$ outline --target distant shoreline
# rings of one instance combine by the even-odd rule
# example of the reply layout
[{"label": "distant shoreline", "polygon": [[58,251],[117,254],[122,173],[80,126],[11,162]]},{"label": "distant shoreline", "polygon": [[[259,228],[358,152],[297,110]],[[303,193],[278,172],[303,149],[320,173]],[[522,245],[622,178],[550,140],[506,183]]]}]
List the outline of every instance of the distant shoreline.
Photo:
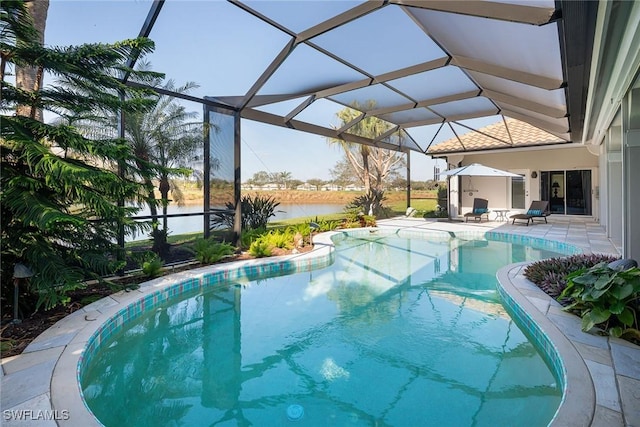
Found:
[{"label": "distant shoreline", "polygon": [[[273,197],[276,201],[282,204],[340,204],[345,205],[364,193],[360,191],[315,191],[293,190],[250,190],[248,191],[243,191],[242,195],[269,197]],[[195,205],[202,204],[202,195],[201,191],[184,191],[185,200],[183,205]],[[389,191],[385,193],[386,202],[403,201],[406,199],[406,191]],[[411,191],[412,199],[437,199],[436,191]],[[225,199],[220,201],[220,204],[224,204]],[[215,198],[214,193],[211,197]]]}]

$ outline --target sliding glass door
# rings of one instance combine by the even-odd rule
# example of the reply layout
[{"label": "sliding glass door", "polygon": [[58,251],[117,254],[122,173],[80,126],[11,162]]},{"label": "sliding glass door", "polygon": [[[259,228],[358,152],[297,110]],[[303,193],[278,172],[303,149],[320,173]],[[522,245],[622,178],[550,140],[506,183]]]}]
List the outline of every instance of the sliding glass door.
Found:
[{"label": "sliding glass door", "polygon": [[592,215],[592,193],[591,170],[574,170],[570,171],[541,171],[541,178],[540,186],[541,194],[541,200],[549,201],[550,208],[551,212],[557,214],[580,215]]},{"label": "sliding glass door", "polygon": [[567,192],[566,203],[566,213],[572,215],[592,215],[591,182],[591,170],[577,170],[575,171],[567,171],[566,174]]}]

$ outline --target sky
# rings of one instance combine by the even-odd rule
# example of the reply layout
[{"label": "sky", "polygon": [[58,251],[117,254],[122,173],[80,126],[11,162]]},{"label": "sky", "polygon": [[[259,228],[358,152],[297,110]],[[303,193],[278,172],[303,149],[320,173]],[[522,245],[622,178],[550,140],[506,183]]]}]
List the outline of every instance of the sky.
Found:
[{"label": "sky", "polygon": [[[243,95],[289,39],[273,28],[225,2],[183,1],[170,1],[165,4],[150,36],[156,44],[156,50],[146,58],[151,64],[153,69],[164,73],[179,85],[189,81],[197,82],[200,86],[189,94],[197,97]],[[292,178],[304,181],[315,178],[330,180],[330,171],[343,156],[339,147],[328,143],[324,137],[242,119],[241,127],[242,180],[246,181],[259,171],[276,172],[291,172]],[[56,46],[100,42],[112,42],[137,36],[149,10],[151,0],[106,1],[50,0],[45,36],[45,45]],[[309,26],[324,15],[356,5],[353,1],[298,2],[305,7],[306,21],[302,24]],[[436,160],[417,152],[411,152],[411,179],[419,181],[432,179],[434,166],[445,169],[443,160]],[[303,119],[324,126],[337,125],[335,107],[316,102]],[[411,134],[424,149],[433,138],[439,126],[411,129]],[[447,127],[438,133],[436,143],[455,136]],[[497,118],[478,119],[469,125],[482,126],[495,122]],[[272,3],[280,9],[279,13],[287,13],[293,2]],[[202,108],[200,104],[186,102],[187,108],[200,112]],[[290,111],[290,105],[282,105],[283,111]]]}]

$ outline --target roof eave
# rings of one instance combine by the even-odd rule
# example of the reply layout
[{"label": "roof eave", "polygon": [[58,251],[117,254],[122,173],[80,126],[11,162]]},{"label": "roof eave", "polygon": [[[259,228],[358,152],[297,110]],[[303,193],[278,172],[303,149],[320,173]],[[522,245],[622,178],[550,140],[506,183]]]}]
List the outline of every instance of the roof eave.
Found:
[{"label": "roof eave", "polygon": [[564,78],[567,83],[565,89],[569,119],[570,134],[573,141],[581,141],[583,136],[586,113],[586,104],[589,80],[598,6],[598,1],[579,2],[572,0],[556,0],[556,8],[562,11],[562,18],[559,22],[558,29]]},{"label": "roof eave", "polygon": [[545,144],[533,143],[529,145],[522,145],[515,147],[511,146],[499,147],[484,149],[464,151],[465,150],[457,150],[438,152],[427,152],[426,154],[431,156],[434,158],[445,158],[452,155],[464,155],[487,154],[508,150],[510,152],[532,151],[546,149],[569,148],[577,148],[584,147],[584,145],[570,142],[571,141],[557,141],[559,142],[547,143]]}]

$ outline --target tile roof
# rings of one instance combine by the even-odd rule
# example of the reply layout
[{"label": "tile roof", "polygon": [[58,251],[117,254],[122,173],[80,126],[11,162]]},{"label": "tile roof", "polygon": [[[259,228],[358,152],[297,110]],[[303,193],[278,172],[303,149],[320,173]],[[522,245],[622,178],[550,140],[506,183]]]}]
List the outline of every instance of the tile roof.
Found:
[{"label": "tile roof", "polygon": [[510,118],[505,118],[506,124],[502,121],[493,124],[465,134],[433,145],[427,150],[427,154],[435,154],[456,153],[470,151],[476,151],[533,146],[557,144],[570,142],[542,130],[525,122]]}]

